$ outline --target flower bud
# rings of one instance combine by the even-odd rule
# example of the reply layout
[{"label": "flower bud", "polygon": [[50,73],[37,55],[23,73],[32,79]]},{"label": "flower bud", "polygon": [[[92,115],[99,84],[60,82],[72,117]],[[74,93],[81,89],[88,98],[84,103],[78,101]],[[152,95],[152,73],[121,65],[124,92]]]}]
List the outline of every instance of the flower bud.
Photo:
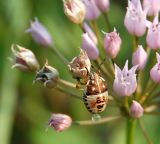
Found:
[{"label": "flower bud", "polygon": [[156,83],[160,83],[160,56],[157,52],[156,54],[157,58],[157,62],[150,71],[150,76],[152,80]]},{"label": "flower bud", "polygon": [[100,10],[100,11],[105,12],[109,10],[109,6],[110,2],[109,0],[95,0],[95,2],[97,6]]},{"label": "flower bud", "polygon": [[84,3],[83,5],[82,1],[78,0],[63,0],[64,10],[65,13],[68,18],[73,22],[77,24],[81,24],[84,20],[86,11],[85,8]]},{"label": "flower bud", "polygon": [[121,45],[121,39],[119,35],[116,31],[116,29],[114,29],[114,31],[110,33],[106,33],[105,36],[104,43],[104,47],[107,54],[110,58],[115,58],[119,52]]},{"label": "flower bud", "polygon": [[61,132],[65,130],[71,126],[72,122],[72,120],[70,116],[63,114],[58,113],[58,114],[53,113],[51,116],[50,120],[49,121],[48,125],[53,128],[58,132]]},{"label": "flower bud", "polygon": [[86,20],[93,20],[99,17],[101,13],[100,12],[97,6],[96,5],[95,1],[93,0],[83,0],[84,4],[85,4],[86,12],[86,17],[85,15]]},{"label": "flower bud", "polygon": [[155,16],[158,12],[159,14],[160,8],[160,0],[143,0],[143,4],[144,8],[148,8],[148,10],[147,15],[151,16]]},{"label": "flower bud", "polygon": [[130,96],[136,91],[137,85],[136,74],[135,74],[137,67],[138,66],[133,66],[129,71],[128,68],[128,60],[127,60],[123,69],[122,71],[115,63],[115,79],[113,84],[113,88],[116,93],[120,96]]},{"label": "flower bud", "polygon": [[144,35],[145,31],[146,31],[146,27],[145,25],[147,10],[142,10],[142,6],[141,5],[140,0],[134,1],[133,0],[131,1],[129,0],[128,3],[127,11],[124,22],[126,29],[127,27],[128,32],[132,34],[132,35],[139,36],[137,37]]},{"label": "flower bud", "polygon": [[52,40],[51,36],[45,27],[39,22],[37,18],[36,17],[34,22],[31,21],[31,28],[27,29],[26,31],[27,33],[31,33],[32,37],[35,41],[37,43],[45,47],[49,47],[52,46],[53,43]]},{"label": "flower bud", "polygon": [[146,52],[141,45],[139,45],[136,51],[133,53],[132,58],[132,64],[134,65],[138,65],[138,68],[136,69],[140,70],[144,69],[145,66],[147,61],[147,53]]},{"label": "flower bud", "polygon": [[97,45],[98,41],[96,35],[95,34],[86,22],[83,24],[83,27],[86,33],[88,33],[89,36],[96,45]]},{"label": "flower bud", "polygon": [[24,48],[18,45],[16,45],[16,49],[15,50],[14,45],[12,45],[11,48],[13,55],[14,53],[15,58],[13,59],[14,63],[12,67],[13,68],[17,68],[23,71],[37,71],[39,69],[39,65],[37,60],[34,54],[31,50]]},{"label": "flower bud", "polygon": [[69,66],[70,71],[72,72],[73,78],[80,79],[85,79],[89,76],[88,75],[90,72],[91,67],[91,63],[88,57],[86,52],[84,51],[86,50],[81,49],[79,56],[78,56],[74,58],[73,59],[68,66]]},{"label": "flower bud", "polygon": [[139,102],[133,100],[132,103],[132,104],[130,108],[130,116],[134,118],[139,118],[143,116],[144,109],[143,108],[140,104],[141,103],[137,103]]},{"label": "flower bud", "polygon": [[93,40],[89,37],[88,33],[84,33],[82,36],[82,47],[86,52],[88,56],[91,60],[94,60],[98,58],[99,54],[98,48],[97,47]]},{"label": "flower bud", "polygon": [[34,82],[38,81],[42,83],[42,85],[43,83],[45,87],[50,88],[54,88],[56,85],[59,79],[59,75],[58,71],[54,68],[50,66],[46,63],[43,67],[42,69],[37,72],[36,77],[34,81]]},{"label": "flower bud", "polygon": [[158,20],[159,15],[157,14],[154,19],[152,24],[150,21],[146,21],[146,24],[148,28],[147,36],[146,37],[147,45],[152,49],[156,49],[160,48],[160,24]]}]

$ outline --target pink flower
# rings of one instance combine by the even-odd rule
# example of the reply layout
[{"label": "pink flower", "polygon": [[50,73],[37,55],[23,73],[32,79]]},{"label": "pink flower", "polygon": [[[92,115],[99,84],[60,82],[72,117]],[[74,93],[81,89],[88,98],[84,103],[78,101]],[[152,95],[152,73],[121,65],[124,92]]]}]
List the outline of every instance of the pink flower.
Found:
[{"label": "pink flower", "polygon": [[95,0],[95,2],[97,6],[100,10],[100,11],[105,12],[109,10],[110,1],[108,0]]},{"label": "pink flower", "polygon": [[116,29],[114,29],[114,31],[110,33],[106,33],[104,41],[104,47],[107,54],[110,58],[115,58],[119,52],[121,45],[121,37],[120,39],[118,32],[117,34]]},{"label": "pink flower", "polygon": [[89,36],[96,45],[98,42],[97,38],[95,34],[86,22],[83,24],[83,27],[86,33],[88,33]]},{"label": "pink flower", "polygon": [[84,2],[86,10],[86,20],[93,20],[99,17],[101,13],[100,12],[97,6],[96,5],[95,1],[93,0],[81,0]]},{"label": "pink flower", "polygon": [[143,108],[140,104],[139,102],[138,104],[138,102],[134,100],[133,99],[132,104],[130,108],[130,116],[135,118],[139,118],[143,116],[144,109]]},{"label": "pink flower", "polygon": [[37,71],[39,69],[39,65],[37,60],[34,54],[31,50],[24,48],[18,45],[16,45],[16,49],[13,44],[11,48],[13,55],[14,53],[14,57],[13,61],[14,63],[12,67],[12,68],[16,68],[23,71]]},{"label": "pink flower", "polygon": [[130,33],[133,35],[138,36],[138,37],[144,35],[145,31],[146,31],[146,27],[145,25],[147,10],[142,10],[142,6],[141,5],[140,0],[133,0],[131,1],[129,0],[128,3],[127,11],[124,21],[125,26],[129,32]]},{"label": "pink flower", "polygon": [[88,56],[91,60],[94,60],[98,58],[99,54],[99,53],[98,49],[96,45],[93,41],[89,36],[88,33],[84,33],[82,36],[82,47],[86,52]]},{"label": "pink flower", "polygon": [[41,45],[45,46],[46,47],[52,46],[53,43],[52,40],[51,36],[45,27],[39,22],[37,18],[36,17],[34,22],[31,21],[31,28],[30,28],[26,30],[27,33],[31,33],[32,37],[35,41],[36,42]]},{"label": "pink flower", "polygon": [[158,20],[158,14],[157,14],[154,19],[153,22],[154,23],[152,23],[148,21],[146,21],[146,24],[148,28],[148,31],[146,39],[147,43],[150,48],[155,49],[160,48],[160,24]]},{"label": "pink flower", "polygon": [[150,71],[150,76],[152,80],[156,83],[160,83],[160,56],[157,52],[156,54],[157,58],[157,62]]},{"label": "pink flower", "polygon": [[68,115],[62,114],[58,114],[60,113],[56,114],[54,112],[51,116],[50,121],[49,119],[49,124],[48,125],[55,129],[57,132],[61,132],[65,130],[71,126],[72,122],[71,116],[70,118]]},{"label": "pink flower", "polygon": [[127,60],[123,69],[122,71],[115,63],[115,79],[113,84],[113,88],[116,93],[120,96],[128,96],[132,95],[135,91],[137,87],[136,75],[135,72],[137,68],[137,66],[133,66],[129,71],[128,68],[128,60]]},{"label": "pink flower", "polygon": [[65,13],[71,21],[77,24],[81,24],[83,21],[84,20],[86,11],[85,12],[85,7],[81,0],[63,0],[64,10]]},{"label": "pink flower", "polygon": [[138,65],[138,68],[136,69],[140,70],[144,69],[145,66],[147,61],[147,54],[145,50],[143,49],[142,45],[139,45],[136,51],[133,53],[132,58],[132,64],[134,65]]},{"label": "pink flower", "polygon": [[151,16],[155,16],[158,12],[159,14],[160,8],[160,0],[143,0],[143,4],[144,8],[148,8],[148,10],[147,15]]}]

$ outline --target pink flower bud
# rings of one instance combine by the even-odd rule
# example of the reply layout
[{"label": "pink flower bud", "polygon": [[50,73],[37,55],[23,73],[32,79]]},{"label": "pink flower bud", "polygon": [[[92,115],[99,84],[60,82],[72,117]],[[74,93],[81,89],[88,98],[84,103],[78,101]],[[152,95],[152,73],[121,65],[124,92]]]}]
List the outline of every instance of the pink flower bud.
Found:
[{"label": "pink flower bud", "polygon": [[97,6],[96,5],[96,4],[94,0],[81,0],[84,2],[86,10],[86,17],[84,17],[88,20],[93,20],[99,17],[101,13],[100,12]]},{"label": "pink flower bud", "polygon": [[115,58],[119,52],[121,45],[121,37],[120,39],[118,32],[117,34],[116,29],[114,29],[114,31],[110,33],[106,33],[104,41],[104,47],[107,54],[110,58]]},{"label": "pink flower bud", "polygon": [[105,12],[109,10],[110,1],[108,0],[95,0],[95,2],[97,6],[100,10],[100,11]]},{"label": "pink flower bud", "polygon": [[132,103],[132,104],[130,108],[130,116],[134,118],[139,118],[143,116],[144,109],[143,108],[140,104],[141,103],[137,103],[139,102],[133,100]]},{"label": "pink flower bud", "polygon": [[158,15],[156,15],[153,21],[153,23],[152,23],[148,21],[146,21],[146,24],[148,28],[148,31],[146,39],[147,43],[150,48],[155,49],[160,48],[160,24],[158,20]]},{"label": "pink flower bud", "polygon": [[160,83],[160,56],[157,52],[156,54],[157,58],[157,62],[150,71],[150,76],[152,80],[156,83]]},{"label": "pink flower bud", "polygon": [[158,12],[159,14],[160,8],[160,0],[143,0],[143,4],[144,8],[148,8],[148,10],[147,15],[151,16],[155,16]]},{"label": "pink flower bud", "polygon": [[88,33],[89,36],[96,45],[98,42],[96,35],[94,33],[87,23],[85,22],[83,25],[83,27],[86,33]]},{"label": "pink flower bud", "polygon": [[64,7],[64,11],[66,15],[71,21],[77,24],[81,24],[84,20],[86,11],[85,12],[85,7],[83,3],[81,2],[83,1],[77,0],[63,0]]},{"label": "pink flower bud", "polygon": [[147,54],[145,50],[143,49],[142,45],[139,45],[136,51],[133,53],[132,58],[132,64],[134,65],[138,65],[138,68],[136,69],[140,70],[144,69],[145,66],[147,61]]},{"label": "pink flower bud", "polygon": [[16,49],[15,50],[14,45],[12,45],[11,49],[15,57],[16,58],[12,59],[14,63],[15,64],[11,67],[13,68],[17,68],[23,71],[37,71],[39,69],[39,65],[37,60],[34,54],[31,50],[24,48],[18,45],[16,45]]},{"label": "pink flower bud", "polygon": [[94,60],[98,58],[99,54],[99,53],[98,49],[96,45],[93,41],[89,36],[88,33],[84,33],[82,36],[82,47],[86,52],[88,56],[91,60]]},{"label": "pink flower bud", "polygon": [[49,121],[48,125],[55,129],[57,132],[61,132],[65,130],[71,126],[72,122],[71,116],[70,118],[68,115],[62,114],[58,114],[60,113],[56,114],[54,112],[51,116],[50,120]]},{"label": "pink flower bud", "polygon": [[34,22],[31,21],[31,28],[27,29],[26,31],[27,33],[31,33],[32,36],[35,41],[36,42],[41,45],[45,47],[49,47],[52,46],[53,43],[52,40],[51,36],[45,27],[39,22],[37,18],[36,17]]},{"label": "pink flower bud", "polygon": [[137,36],[141,36],[144,35],[145,31],[146,31],[146,27],[145,25],[147,10],[142,10],[142,6],[141,5],[140,0],[135,1],[131,1],[129,0],[128,3],[127,11],[124,22],[125,26],[129,32],[130,33],[133,35]]},{"label": "pink flower bud", "polygon": [[113,84],[113,88],[116,93],[120,96],[129,96],[133,94],[136,90],[137,86],[136,76],[135,72],[137,68],[137,66],[133,66],[129,71],[128,68],[128,60],[127,60],[123,69],[122,71],[115,63],[115,79]]}]

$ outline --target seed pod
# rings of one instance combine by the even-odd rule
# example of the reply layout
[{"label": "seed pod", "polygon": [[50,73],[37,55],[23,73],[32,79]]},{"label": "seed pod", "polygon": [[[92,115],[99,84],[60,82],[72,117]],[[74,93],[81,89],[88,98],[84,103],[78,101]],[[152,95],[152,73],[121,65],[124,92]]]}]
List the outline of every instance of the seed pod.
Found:
[{"label": "seed pod", "polygon": [[90,78],[86,86],[86,88],[83,98],[84,103],[89,112],[93,113],[94,114],[100,113],[100,112],[104,111],[105,108],[108,100],[108,95],[107,86],[104,79],[101,77],[96,73],[92,73],[90,76]]},{"label": "seed pod", "polygon": [[86,82],[88,79],[88,78],[90,71],[91,67],[91,63],[86,52],[84,51],[86,50],[81,49],[79,56],[78,56],[74,58],[73,59],[68,66],[73,76],[73,78],[78,79],[76,80],[84,79]]},{"label": "seed pod", "polygon": [[37,72],[35,80],[34,80],[35,82],[38,81],[44,84],[44,86],[46,86],[48,88],[53,88],[55,87],[57,83],[59,78],[59,74],[57,70],[54,68],[50,66],[46,63],[41,70]]}]

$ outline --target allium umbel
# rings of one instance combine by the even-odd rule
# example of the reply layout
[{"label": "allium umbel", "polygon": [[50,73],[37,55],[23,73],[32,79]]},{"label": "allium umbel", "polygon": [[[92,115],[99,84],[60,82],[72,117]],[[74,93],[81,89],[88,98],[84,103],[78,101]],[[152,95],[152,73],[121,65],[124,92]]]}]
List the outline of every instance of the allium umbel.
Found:
[{"label": "allium umbel", "polygon": [[88,56],[91,60],[94,60],[98,58],[99,54],[98,48],[97,47],[94,41],[89,37],[88,33],[84,33],[82,36],[82,47],[86,52]]},{"label": "allium umbel", "polygon": [[141,45],[139,45],[136,51],[133,53],[132,58],[132,64],[134,65],[138,65],[138,68],[136,69],[140,70],[144,69],[145,66],[147,61],[147,53],[143,48]]},{"label": "allium umbel", "polygon": [[39,65],[37,60],[34,54],[31,50],[25,48],[18,45],[17,44],[15,48],[13,44],[11,48],[13,54],[15,58],[13,58],[13,63],[14,63],[12,67],[13,68],[17,68],[23,71],[37,71],[39,69]]},{"label": "allium umbel", "polygon": [[50,119],[48,125],[53,128],[58,132],[61,132],[65,130],[71,126],[72,122],[71,116],[70,118],[68,115],[57,113],[59,114],[54,114],[56,113],[52,114]]},{"label": "allium umbel", "polygon": [[32,36],[36,43],[37,43],[45,47],[49,47],[52,46],[53,42],[50,34],[46,28],[39,22],[37,18],[35,18],[35,21],[31,21],[31,28],[27,29],[26,31],[27,33],[31,33]]},{"label": "allium umbel", "polygon": [[83,23],[83,21],[85,17],[86,12],[85,7],[81,0],[63,0],[64,10],[65,13],[68,18],[73,22],[77,24],[79,24]]},{"label": "allium umbel", "polygon": [[157,62],[150,71],[150,76],[152,80],[156,83],[160,83],[160,55],[157,53],[156,52]]},{"label": "allium umbel", "polygon": [[137,66],[133,66],[129,71],[128,68],[128,60],[127,60],[123,69],[122,71],[115,63],[115,79],[113,84],[113,88],[116,93],[120,96],[131,96],[135,91],[137,87],[137,83],[136,76],[135,71],[136,73]]},{"label": "allium umbel", "polygon": [[129,32],[130,33],[133,35],[138,36],[138,37],[144,35],[145,31],[146,31],[146,27],[145,25],[147,10],[143,10],[141,5],[140,0],[138,0],[135,2],[132,0],[133,1],[128,0],[128,4],[127,11],[124,22],[125,26]]},{"label": "allium umbel", "polygon": [[107,54],[110,58],[115,58],[119,52],[121,45],[121,39],[119,35],[116,31],[116,29],[114,29],[114,31],[110,33],[106,33],[105,35],[104,42],[104,48]]},{"label": "allium umbel", "polygon": [[135,118],[139,118],[143,116],[144,109],[142,109],[144,108],[140,105],[141,104],[136,101],[134,99],[130,108],[130,116]]},{"label": "allium umbel", "polygon": [[150,21],[146,21],[146,26],[147,24],[148,30],[146,40],[149,47],[149,48],[153,49],[157,49],[160,48],[160,24],[158,19],[159,15],[157,14],[154,19],[152,24]]},{"label": "allium umbel", "polygon": [[148,8],[148,10],[147,15],[151,16],[155,16],[158,12],[159,14],[160,8],[160,0],[143,0],[143,4],[144,8]]}]

